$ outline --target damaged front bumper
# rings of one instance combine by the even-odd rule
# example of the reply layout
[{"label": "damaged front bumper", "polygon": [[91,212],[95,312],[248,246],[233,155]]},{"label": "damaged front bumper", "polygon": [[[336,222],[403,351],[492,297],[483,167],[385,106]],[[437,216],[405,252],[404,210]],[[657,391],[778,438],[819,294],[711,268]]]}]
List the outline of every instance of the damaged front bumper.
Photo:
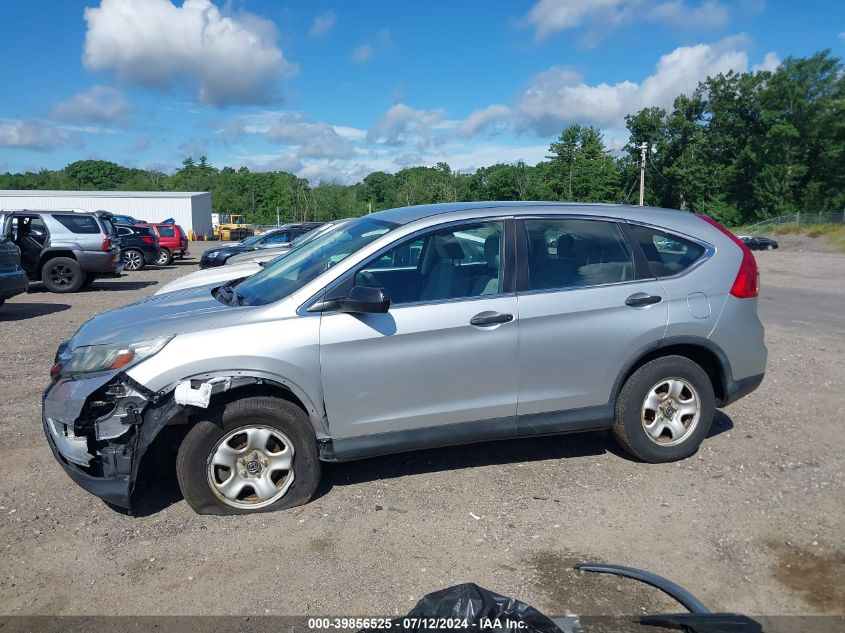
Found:
[{"label": "damaged front bumper", "polygon": [[59,378],[45,390],[42,400],[42,423],[47,440],[56,459],[71,479],[84,489],[107,502],[127,509],[131,508],[131,497],[141,458],[149,445],[161,429],[180,407],[171,399],[164,399],[135,383],[124,374],[117,372],[109,374],[80,379]]}]

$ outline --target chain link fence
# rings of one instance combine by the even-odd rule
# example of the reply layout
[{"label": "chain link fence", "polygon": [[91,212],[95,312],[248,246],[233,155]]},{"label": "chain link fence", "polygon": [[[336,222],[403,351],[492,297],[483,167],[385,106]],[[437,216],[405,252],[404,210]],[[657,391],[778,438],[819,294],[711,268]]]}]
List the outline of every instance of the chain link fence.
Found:
[{"label": "chain link fence", "polygon": [[798,227],[816,225],[845,225],[845,211],[837,213],[802,213],[790,215],[785,215],[772,218],[756,223],[744,228],[743,231],[747,233],[761,233],[776,226],[789,225],[794,225]]}]

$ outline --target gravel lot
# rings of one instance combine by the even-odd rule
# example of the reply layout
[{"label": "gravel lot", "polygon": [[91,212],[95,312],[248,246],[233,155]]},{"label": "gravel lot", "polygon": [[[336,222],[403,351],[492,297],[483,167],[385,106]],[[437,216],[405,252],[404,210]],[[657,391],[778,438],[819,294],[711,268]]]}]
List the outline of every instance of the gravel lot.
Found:
[{"label": "gravel lot", "polygon": [[678,609],[651,589],[605,576],[580,576],[569,568],[578,559],[634,565],[668,575],[717,609],[756,614],[845,614],[845,439],[843,435],[845,334],[845,254],[782,250],[758,253],[763,286],[760,304],[770,354],[767,378],[759,390],[719,414],[711,436],[696,456],[678,464],[648,465],[628,460],[604,433],[484,444],[327,466],[318,496],[310,505],[289,511],[246,517],[198,517],[186,506],[170,473],[148,473],[140,485],[135,516],[118,513],[73,484],[55,463],[40,430],[40,397],[57,344],[93,315],[151,294],[158,285],[193,270],[204,244],[192,244],[192,260],[95,283],[88,292],[59,296],[36,290],[11,300],[0,312],[0,548],[0,614],[203,614],[392,615],[406,612],[424,593],[468,580],[528,602],[550,614],[621,614],[656,608]]}]

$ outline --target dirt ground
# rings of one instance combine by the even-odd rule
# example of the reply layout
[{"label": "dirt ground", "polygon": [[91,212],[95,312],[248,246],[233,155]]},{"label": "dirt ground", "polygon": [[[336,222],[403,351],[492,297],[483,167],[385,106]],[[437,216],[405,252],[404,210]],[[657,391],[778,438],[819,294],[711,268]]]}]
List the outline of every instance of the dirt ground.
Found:
[{"label": "dirt ground", "polygon": [[195,269],[203,244],[193,244],[191,260],[95,283],[89,291],[60,296],[36,290],[7,302],[0,314],[0,614],[196,614],[397,615],[406,612],[423,594],[467,580],[530,603],[549,614],[632,614],[657,608],[679,610],[652,590],[607,576],[581,575],[570,568],[578,560],[634,565],[667,575],[716,609],[756,615],[845,614],[845,378],[845,255],[784,249],[756,254],[763,273],[760,311],[767,328],[768,372],[761,389],[718,414],[712,433],[696,456],[678,464],[650,465],[630,461],[604,433],[482,444],[327,466],[317,498],[310,505],[284,512],[246,517],[198,517],[186,505],[169,473],[147,474],[139,490],[136,515],[119,514],[73,484],[54,461],[40,429],[40,399],[56,347],[91,316],[151,294],[158,285]]}]

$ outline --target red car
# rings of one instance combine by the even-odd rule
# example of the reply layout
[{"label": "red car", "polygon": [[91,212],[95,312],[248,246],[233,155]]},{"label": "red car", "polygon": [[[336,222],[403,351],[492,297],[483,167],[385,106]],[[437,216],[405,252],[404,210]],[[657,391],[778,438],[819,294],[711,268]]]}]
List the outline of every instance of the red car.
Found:
[{"label": "red car", "polygon": [[159,243],[161,250],[156,264],[160,266],[165,266],[172,263],[174,256],[181,259],[188,255],[188,247],[189,243],[185,232],[179,225],[166,223],[140,223],[136,226],[146,226],[151,228],[159,238]]}]

